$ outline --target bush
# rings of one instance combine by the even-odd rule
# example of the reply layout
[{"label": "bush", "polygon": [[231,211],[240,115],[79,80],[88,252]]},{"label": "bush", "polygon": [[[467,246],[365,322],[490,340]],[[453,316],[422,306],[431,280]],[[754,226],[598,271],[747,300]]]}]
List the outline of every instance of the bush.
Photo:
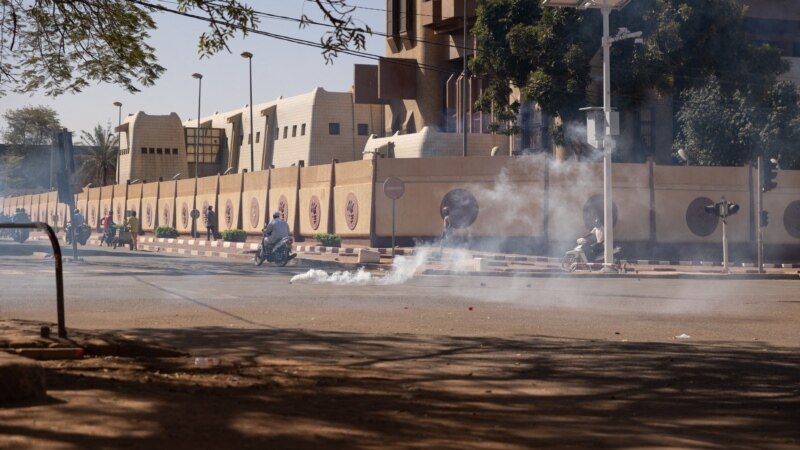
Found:
[{"label": "bush", "polygon": [[339,247],[341,244],[341,236],[334,234],[321,233],[315,235],[314,238],[318,243],[324,246],[333,247]]},{"label": "bush", "polygon": [[179,233],[175,228],[167,226],[160,226],[155,229],[155,233],[156,237],[161,238],[174,238],[178,237]]},{"label": "bush", "polygon": [[222,238],[224,241],[235,242],[246,242],[246,231],[239,229],[229,229],[222,232]]}]

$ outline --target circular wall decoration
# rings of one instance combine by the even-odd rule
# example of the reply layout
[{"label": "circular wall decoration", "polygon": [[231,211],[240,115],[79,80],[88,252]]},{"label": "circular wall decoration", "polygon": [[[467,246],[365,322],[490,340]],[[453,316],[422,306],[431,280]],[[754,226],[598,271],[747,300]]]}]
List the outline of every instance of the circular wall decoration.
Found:
[{"label": "circular wall decoration", "polygon": [[783,220],[784,227],[788,234],[796,239],[800,239],[800,201],[791,201],[784,211]]},{"label": "circular wall decoration", "polygon": [[707,213],[703,207],[715,204],[713,200],[706,197],[697,197],[691,202],[687,208],[685,216],[686,223],[691,232],[697,236],[704,237],[711,235],[717,228],[719,221],[719,217]]},{"label": "circular wall decoration", "polygon": [[317,230],[319,227],[321,219],[321,205],[319,200],[317,196],[313,195],[310,200],[309,207],[309,219],[311,226],[313,230]]},{"label": "circular wall decoration", "polygon": [[122,214],[123,208],[121,202],[117,202],[117,204],[115,212],[115,218],[116,223],[122,223]]},{"label": "circular wall decoration", "polygon": [[477,201],[473,195],[468,191],[464,189],[453,189],[444,196],[441,202],[439,210],[443,219],[443,210],[446,206],[449,212],[450,222],[453,228],[460,229],[468,227],[474,223],[478,216],[479,208]]},{"label": "circular wall decoration", "polygon": [[281,195],[279,199],[278,206],[278,211],[280,214],[281,218],[285,221],[286,221],[289,214],[289,209],[288,202],[285,196]]},{"label": "circular wall decoration", "polygon": [[204,200],[202,205],[201,212],[201,216],[204,224],[208,224],[208,210],[209,204],[208,200]]},{"label": "circular wall decoration", "polygon": [[347,225],[350,230],[354,230],[357,226],[359,215],[359,205],[358,200],[355,194],[351,192],[346,196],[345,209],[345,219]]},{"label": "circular wall decoration", "polygon": [[232,200],[228,199],[225,205],[225,223],[227,229],[233,229],[233,205]]},{"label": "circular wall decoration", "polygon": [[[602,195],[597,194],[592,196],[584,205],[583,210],[583,218],[586,229],[593,229],[595,226],[595,220],[598,219],[602,222],[604,221],[604,199]],[[612,200],[612,217],[613,225],[616,226],[618,219],[618,210],[616,205]]]},{"label": "circular wall decoration", "polygon": [[145,220],[148,227],[152,227],[153,223],[153,216],[152,205],[148,202],[145,209]]},{"label": "circular wall decoration", "polygon": [[169,205],[165,203],[162,207],[162,216],[163,220],[162,225],[167,226],[171,226],[171,221],[170,210]]},{"label": "circular wall decoration", "polygon": [[182,227],[184,228],[188,227],[189,221],[189,213],[188,204],[185,202],[183,202],[181,208],[181,219]]},{"label": "circular wall decoration", "polygon": [[249,216],[250,220],[251,228],[257,228],[259,221],[259,217],[260,209],[258,201],[255,197],[251,197],[249,211]]},{"label": "circular wall decoration", "polygon": [[94,205],[90,208],[90,225],[91,223],[93,227],[95,225],[98,223],[96,215],[96,209]]}]

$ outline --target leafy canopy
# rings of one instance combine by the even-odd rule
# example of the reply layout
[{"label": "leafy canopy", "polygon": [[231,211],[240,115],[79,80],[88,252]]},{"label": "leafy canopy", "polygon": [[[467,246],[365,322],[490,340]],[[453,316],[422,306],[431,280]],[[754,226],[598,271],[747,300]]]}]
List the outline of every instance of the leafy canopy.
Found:
[{"label": "leafy canopy", "polygon": [[[240,0],[177,0],[177,6],[142,0],[113,1],[103,0],[0,0],[0,97],[9,91],[23,93],[42,91],[50,96],[79,92],[93,82],[116,84],[131,92],[153,85],[165,70],[157,61],[154,48],[147,43],[151,31],[157,27],[152,14],[157,11],[166,11],[206,21],[210,28],[199,37],[198,50],[201,57],[207,57],[227,48],[227,42],[233,37],[259,31],[258,12]],[[324,58],[330,63],[345,48],[365,49],[365,33],[371,33],[370,27],[356,27],[352,19],[353,8],[344,0],[313,0],[334,29],[324,34],[320,42]],[[304,14],[300,25],[312,23]]]}]

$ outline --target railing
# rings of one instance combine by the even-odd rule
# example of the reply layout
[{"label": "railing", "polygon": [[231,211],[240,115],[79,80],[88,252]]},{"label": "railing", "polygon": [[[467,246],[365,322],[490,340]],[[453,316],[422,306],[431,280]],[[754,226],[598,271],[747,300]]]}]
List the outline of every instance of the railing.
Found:
[{"label": "railing", "polygon": [[43,222],[33,222],[31,223],[0,223],[0,229],[17,229],[21,228],[40,229],[46,232],[49,238],[54,254],[56,277],[58,334],[59,338],[67,338],[65,323],[64,298],[62,256],[58,239],[50,226]]}]

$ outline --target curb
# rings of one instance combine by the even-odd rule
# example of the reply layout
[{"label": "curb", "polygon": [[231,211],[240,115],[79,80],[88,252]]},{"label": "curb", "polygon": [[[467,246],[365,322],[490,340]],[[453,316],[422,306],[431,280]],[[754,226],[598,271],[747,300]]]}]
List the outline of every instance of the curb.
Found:
[{"label": "curb", "polygon": [[652,279],[685,279],[708,280],[800,280],[800,274],[739,274],[735,273],[731,274],[682,273],[676,272],[657,274],[627,273],[603,273],[591,272],[583,273],[556,271],[529,271],[523,272],[517,271],[495,272],[463,271],[465,272],[436,269],[427,269],[421,272],[423,275],[446,276],[483,276],[512,278],[516,277],[525,278],[616,278],[639,279],[643,278]]}]

